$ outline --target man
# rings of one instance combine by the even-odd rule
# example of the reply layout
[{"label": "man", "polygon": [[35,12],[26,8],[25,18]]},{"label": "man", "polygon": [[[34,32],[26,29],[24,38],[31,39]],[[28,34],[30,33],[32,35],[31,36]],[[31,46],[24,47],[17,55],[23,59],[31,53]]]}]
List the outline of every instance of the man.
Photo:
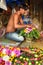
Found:
[{"label": "man", "polygon": [[16,40],[14,41],[20,42],[24,41],[24,37],[20,36],[19,35],[16,31],[16,30],[24,28],[31,26],[29,25],[23,24],[23,21],[21,16],[25,14],[26,10],[22,7],[19,7],[17,12],[12,15],[11,16],[6,29],[6,33],[5,37],[11,40]]}]

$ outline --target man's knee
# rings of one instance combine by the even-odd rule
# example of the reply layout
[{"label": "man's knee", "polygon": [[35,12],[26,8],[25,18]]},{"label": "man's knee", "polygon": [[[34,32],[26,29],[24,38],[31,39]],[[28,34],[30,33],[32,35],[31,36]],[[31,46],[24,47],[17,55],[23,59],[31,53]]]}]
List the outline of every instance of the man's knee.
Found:
[{"label": "man's knee", "polygon": [[24,41],[24,37],[20,36],[19,40],[20,42]]}]

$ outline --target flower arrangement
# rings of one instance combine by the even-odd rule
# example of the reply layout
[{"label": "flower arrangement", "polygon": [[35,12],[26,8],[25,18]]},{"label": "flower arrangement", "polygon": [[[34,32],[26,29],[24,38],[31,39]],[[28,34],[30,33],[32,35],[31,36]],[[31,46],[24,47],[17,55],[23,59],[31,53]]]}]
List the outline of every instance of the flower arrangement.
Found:
[{"label": "flower arrangement", "polygon": [[0,46],[0,65],[42,65],[43,59],[43,50],[42,49],[34,48],[24,48],[12,47]]},{"label": "flower arrangement", "polygon": [[20,31],[20,35],[24,36],[26,38],[30,38],[31,40],[34,39],[39,39],[40,38],[40,34],[38,30],[34,27],[28,27],[30,28],[23,29]]}]

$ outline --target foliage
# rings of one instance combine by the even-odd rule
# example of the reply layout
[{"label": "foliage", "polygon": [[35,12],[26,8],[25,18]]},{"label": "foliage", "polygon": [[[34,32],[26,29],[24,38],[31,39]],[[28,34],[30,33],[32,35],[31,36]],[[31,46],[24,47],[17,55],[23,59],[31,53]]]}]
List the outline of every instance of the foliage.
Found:
[{"label": "foliage", "polygon": [[35,39],[39,39],[40,38],[40,34],[38,30],[35,28],[30,28],[32,27],[24,29],[23,28],[20,32],[20,35],[24,36],[26,38]]}]

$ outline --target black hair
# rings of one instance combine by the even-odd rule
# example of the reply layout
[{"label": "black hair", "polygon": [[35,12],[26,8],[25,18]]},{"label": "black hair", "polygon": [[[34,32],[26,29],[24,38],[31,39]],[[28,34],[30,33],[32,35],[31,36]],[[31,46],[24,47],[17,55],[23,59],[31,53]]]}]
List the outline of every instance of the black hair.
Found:
[{"label": "black hair", "polygon": [[21,8],[25,10],[29,9],[28,8],[27,6],[23,5],[18,5],[16,4],[14,8],[17,10],[15,11],[19,11],[20,9]]},{"label": "black hair", "polygon": [[18,6],[20,11],[20,7],[21,8],[25,10],[27,10],[29,8],[26,6],[20,5],[22,6]]}]

